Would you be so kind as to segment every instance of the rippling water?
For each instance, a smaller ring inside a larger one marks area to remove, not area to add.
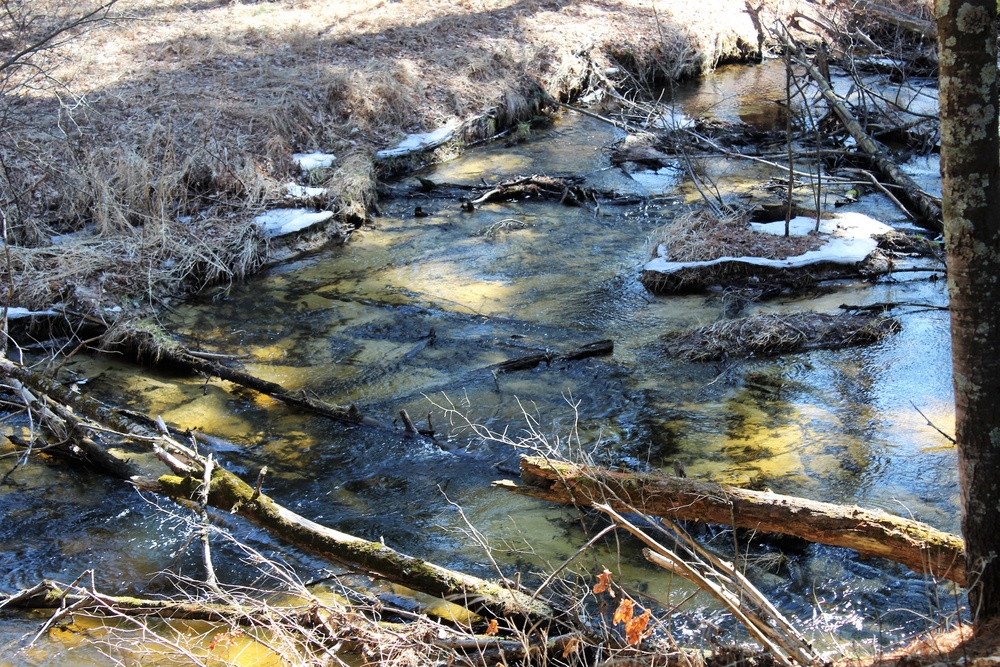
[[[267,464],[269,493],[311,519],[434,561],[489,576],[492,571],[458,511],[491,541],[501,567],[536,577],[572,554],[587,539],[581,528],[599,520],[489,487],[516,467],[519,450],[510,442],[473,439],[447,407],[524,445],[578,450],[609,466],[671,468],[674,459],[684,460],[689,475],[731,482],[755,481],[783,493],[884,509],[958,531],[955,453],[913,406],[946,431],[953,425],[947,314],[938,310],[902,308],[903,332],[873,347],[734,362],[691,364],[668,359],[660,339],[665,333],[711,323],[724,314],[721,294],[654,297],[636,282],[653,230],[671,220],[686,194],[679,192],[637,208],[605,207],[599,212],[532,201],[484,206],[471,215],[447,199],[396,199],[383,202],[384,215],[346,244],[303,257],[165,315],[163,323],[193,347],[249,355],[248,372],[391,422],[401,409],[447,436],[439,444],[405,438],[396,431],[348,427],[300,414],[226,383],[145,373],[103,357],[75,363],[95,392],[128,399],[132,407],[228,440],[217,452],[229,468],[250,477]],[[190,526],[151,500],[82,470],[38,464],[16,474],[0,492],[0,573],[4,590],[31,585],[44,576],[72,580],[89,567],[105,591],[159,590],[161,569],[200,576]],[[762,542],[748,551],[749,575],[826,648],[836,641],[871,646],[920,630],[956,602],[949,591],[890,563],[863,561],[849,552],[786,540]],[[472,183],[526,173],[588,174],[592,182],[640,193],[644,187],[608,167],[607,147],[621,135],[594,119],[567,113],[552,130],[526,145],[483,149],[422,175],[437,182]],[[757,306],[761,311],[836,310],[840,305],[882,302],[947,303],[944,284],[899,277],[900,281],[841,285]],[[654,570],[624,537],[610,542],[581,561],[586,568],[614,567],[618,580],[666,604],[690,593],[690,586]],[[567,362],[496,376],[484,368],[501,361],[545,349],[564,351],[604,337],[615,340],[614,357]],[[688,100],[690,114],[709,104],[723,117],[751,115],[744,79],[727,71]],[[307,580],[327,567],[234,520],[233,532],[294,565]],[[702,638],[703,621],[720,622],[720,612],[699,596],[671,626],[680,637]],[[54,641],[14,664],[87,664],[93,658]],[[774,176],[765,166],[740,164],[717,172],[721,188]],[[220,546],[220,577],[236,582],[251,578],[235,553]],[[34,625],[21,619],[0,617],[0,641],[11,642]],[[731,557],[733,539],[725,530],[697,529],[713,548]],[[858,208],[890,221],[899,217],[892,208],[867,198]],[[775,72],[747,69],[756,92]],[[416,204],[431,215],[414,217]]]

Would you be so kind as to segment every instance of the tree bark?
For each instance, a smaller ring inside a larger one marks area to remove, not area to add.
[[[959,479],[962,504],[962,530],[966,541],[970,609],[977,629],[988,620],[1000,617],[1000,399],[1000,202],[1000,142],[998,138],[997,35],[996,0],[938,0],[935,10],[939,35],[942,190],[949,286]]]
[[[521,473],[525,486],[517,486],[510,482],[496,483],[521,494],[552,501],[582,505],[605,503],[620,511],[635,511],[677,520],[691,520],[790,535],[814,542],[853,549],[867,557],[880,557],[904,564],[918,572],[931,574],[965,585],[965,555],[961,538],[937,530],[926,524],[880,512],[793,497],[661,474],[624,473],[551,461],[540,457],[521,457]]]

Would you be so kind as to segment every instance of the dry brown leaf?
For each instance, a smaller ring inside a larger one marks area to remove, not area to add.
[[[611,597],[615,597],[615,593],[611,588],[612,572],[605,568],[598,576],[598,583],[594,586],[593,591],[595,595],[604,592],[608,592]]]
[[[645,632],[651,618],[651,612],[647,609],[644,613],[626,622],[626,638],[629,645],[637,645],[645,637],[649,635]]]
[[[620,603],[614,614],[613,619],[613,624],[624,623],[626,626],[631,622],[634,609],[634,602],[629,599],[623,599]]]
[[[489,622],[485,632],[486,635],[490,636],[494,635],[498,633],[498,621],[495,619],[491,619]]]
[[[579,650],[580,640],[577,638],[573,638],[568,641],[564,647],[562,655],[565,660],[570,654],[575,653]]]

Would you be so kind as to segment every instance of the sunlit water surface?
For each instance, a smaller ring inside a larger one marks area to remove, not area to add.
[[[218,381],[142,373],[108,358],[81,360],[71,368],[92,379],[87,388],[185,428],[197,428],[226,440],[215,449],[226,465],[249,479],[267,465],[266,492],[308,518],[448,566],[492,576],[488,560],[468,532],[470,524],[489,540],[500,567],[532,579],[558,565],[587,540],[581,527],[601,520],[490,487],[491,480],[512,477],[522,447],[572,449],[608,466],[670,469],[678,458],[692,477],[766,485],[777,492],[886,510],[923,520],[947,531],[959,531],[955,453],[927,421],[948,432],[953,426],[947,314],[932,308],[898,308],[903,331],[873,347],[704,364],[679,363],[664,353],[663,334],[713,322],[724,315],[722,295],[652,296],[636,281],[654,230],[670,221],[693,194],[678,168],[671,192],[635,207],[603,206],[598,212],[539,201],[486,205],[470,215],[449,199],[399,197],[382,202],[383,215],[345,244],[299,258],[164,315],[163,324],[193,348],[247,356],[248,372],[339,405],[351,404],[390,426],[403,408],[424,428],[429,418],[441,441],[406,438],[400,428],[349,427],[286,409],[269,399]],[[47,576],[70,582],[89,567],[105,592],[168,592],[162,569],[199,578],[200,559],[180,510],[83,470],[37,464],[19,471],[0,492],[0,585],[7,592]],[[815,545],[766,543],[749,547],[749,575],[824,649],[856,645],[863,651],[924,629],[955,606],[951,590],[889,563],[862,560],[850,552]],[[421,176],[441,183],[472,184],[525,174],[585,175],[595,187],[642,195],[645,187],[609,165],[607,148],[622,135],[594,119],[570,113],[525,145],[479,149]],[[897,302],[944,305],[946,287],[919,274],[898,274],[898,280],[838,285],[757,305],[764,311],[837,310],[840,305]],[[760,68],[726,72],[679,100],[686,113],[760,119],[760,99],[779,95],[784,77]],[[688,595],[692,588],[646,563],[625,536],[581,560],[583,579],[607,565],[622,583],[665,604]],[[10,659],[17,665],[101,665],[103,657],[74,639],[87,629],[71,628]],[[600,338],[615,340],[614,355],[495,376],[488,366],[541,350],[567,351]],[[233,518],[224,519],[233,534],[298,569],[303,579],[321,577],[330,567]],[[778,175],[766,166],[730,159],[705,165],[723,192]],[[674,620],[671,631],[695,644],[707,639],[702,621],[726,624],[721,613],[699,595]],[[38,619],[0,616],[0,642],[13,649],[38,628]],[[253,577],[232,548],[219,544],[217,558],[222,581],[245,582]],[[869,196],[855,207],[888,222],[902,222],[896,209]],[[477,439],[459,428],[465,419],[507,434],[507,442]],[[721,554],[731,558],[733,539],[724,531],[697,529]],[[394,184],[401,193],[417,181]],[[431,215],[414,217],[415,205]]]

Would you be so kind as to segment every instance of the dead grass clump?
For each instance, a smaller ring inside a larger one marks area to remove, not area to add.
[[[694,361],[705,361],[731,357],[765,356],[817,349],[837,349],[874,343],[900,330],[902,324],[896,319],[877,314],[832,315],[812,312],[791,314],[760,314],[724,321],[667,339],[667,348],[672,356]]]
[[[694,209],[680,215],[671,223],[662,228],[654,238],[654,247],[663,246],[666,251],[665,257],[671,261],[684,262],[708,261],[724,257],[763,257],[782,259],[821,247],[823,240],[815,236],[780,236],[758,232],[750,228],[747,217],[739,213],[718,217],[706,209]]]
[[[0,281],[13,286],[13,304],[40,310],[59,304],[72,311],[114,320],[123,307],[129,311],[155,305],[166,295],[198,291],[207,285],[238,279],[251,273],[264,263],[267,248],[260,230],[248,219],[239,214],[196,223],[165,220],[111,235],[83,232],[64,239],[56,246],[33,248],[11,248],[11,263],[0,266]]]
[[[331,192],[332,200],[331,207],[340,219],[357,224],[363,224],[368,218],[368,213],[375,208],[377,197],[377,182],[374,164],[369,156],[359,154],[346,155],[323,184]]]

